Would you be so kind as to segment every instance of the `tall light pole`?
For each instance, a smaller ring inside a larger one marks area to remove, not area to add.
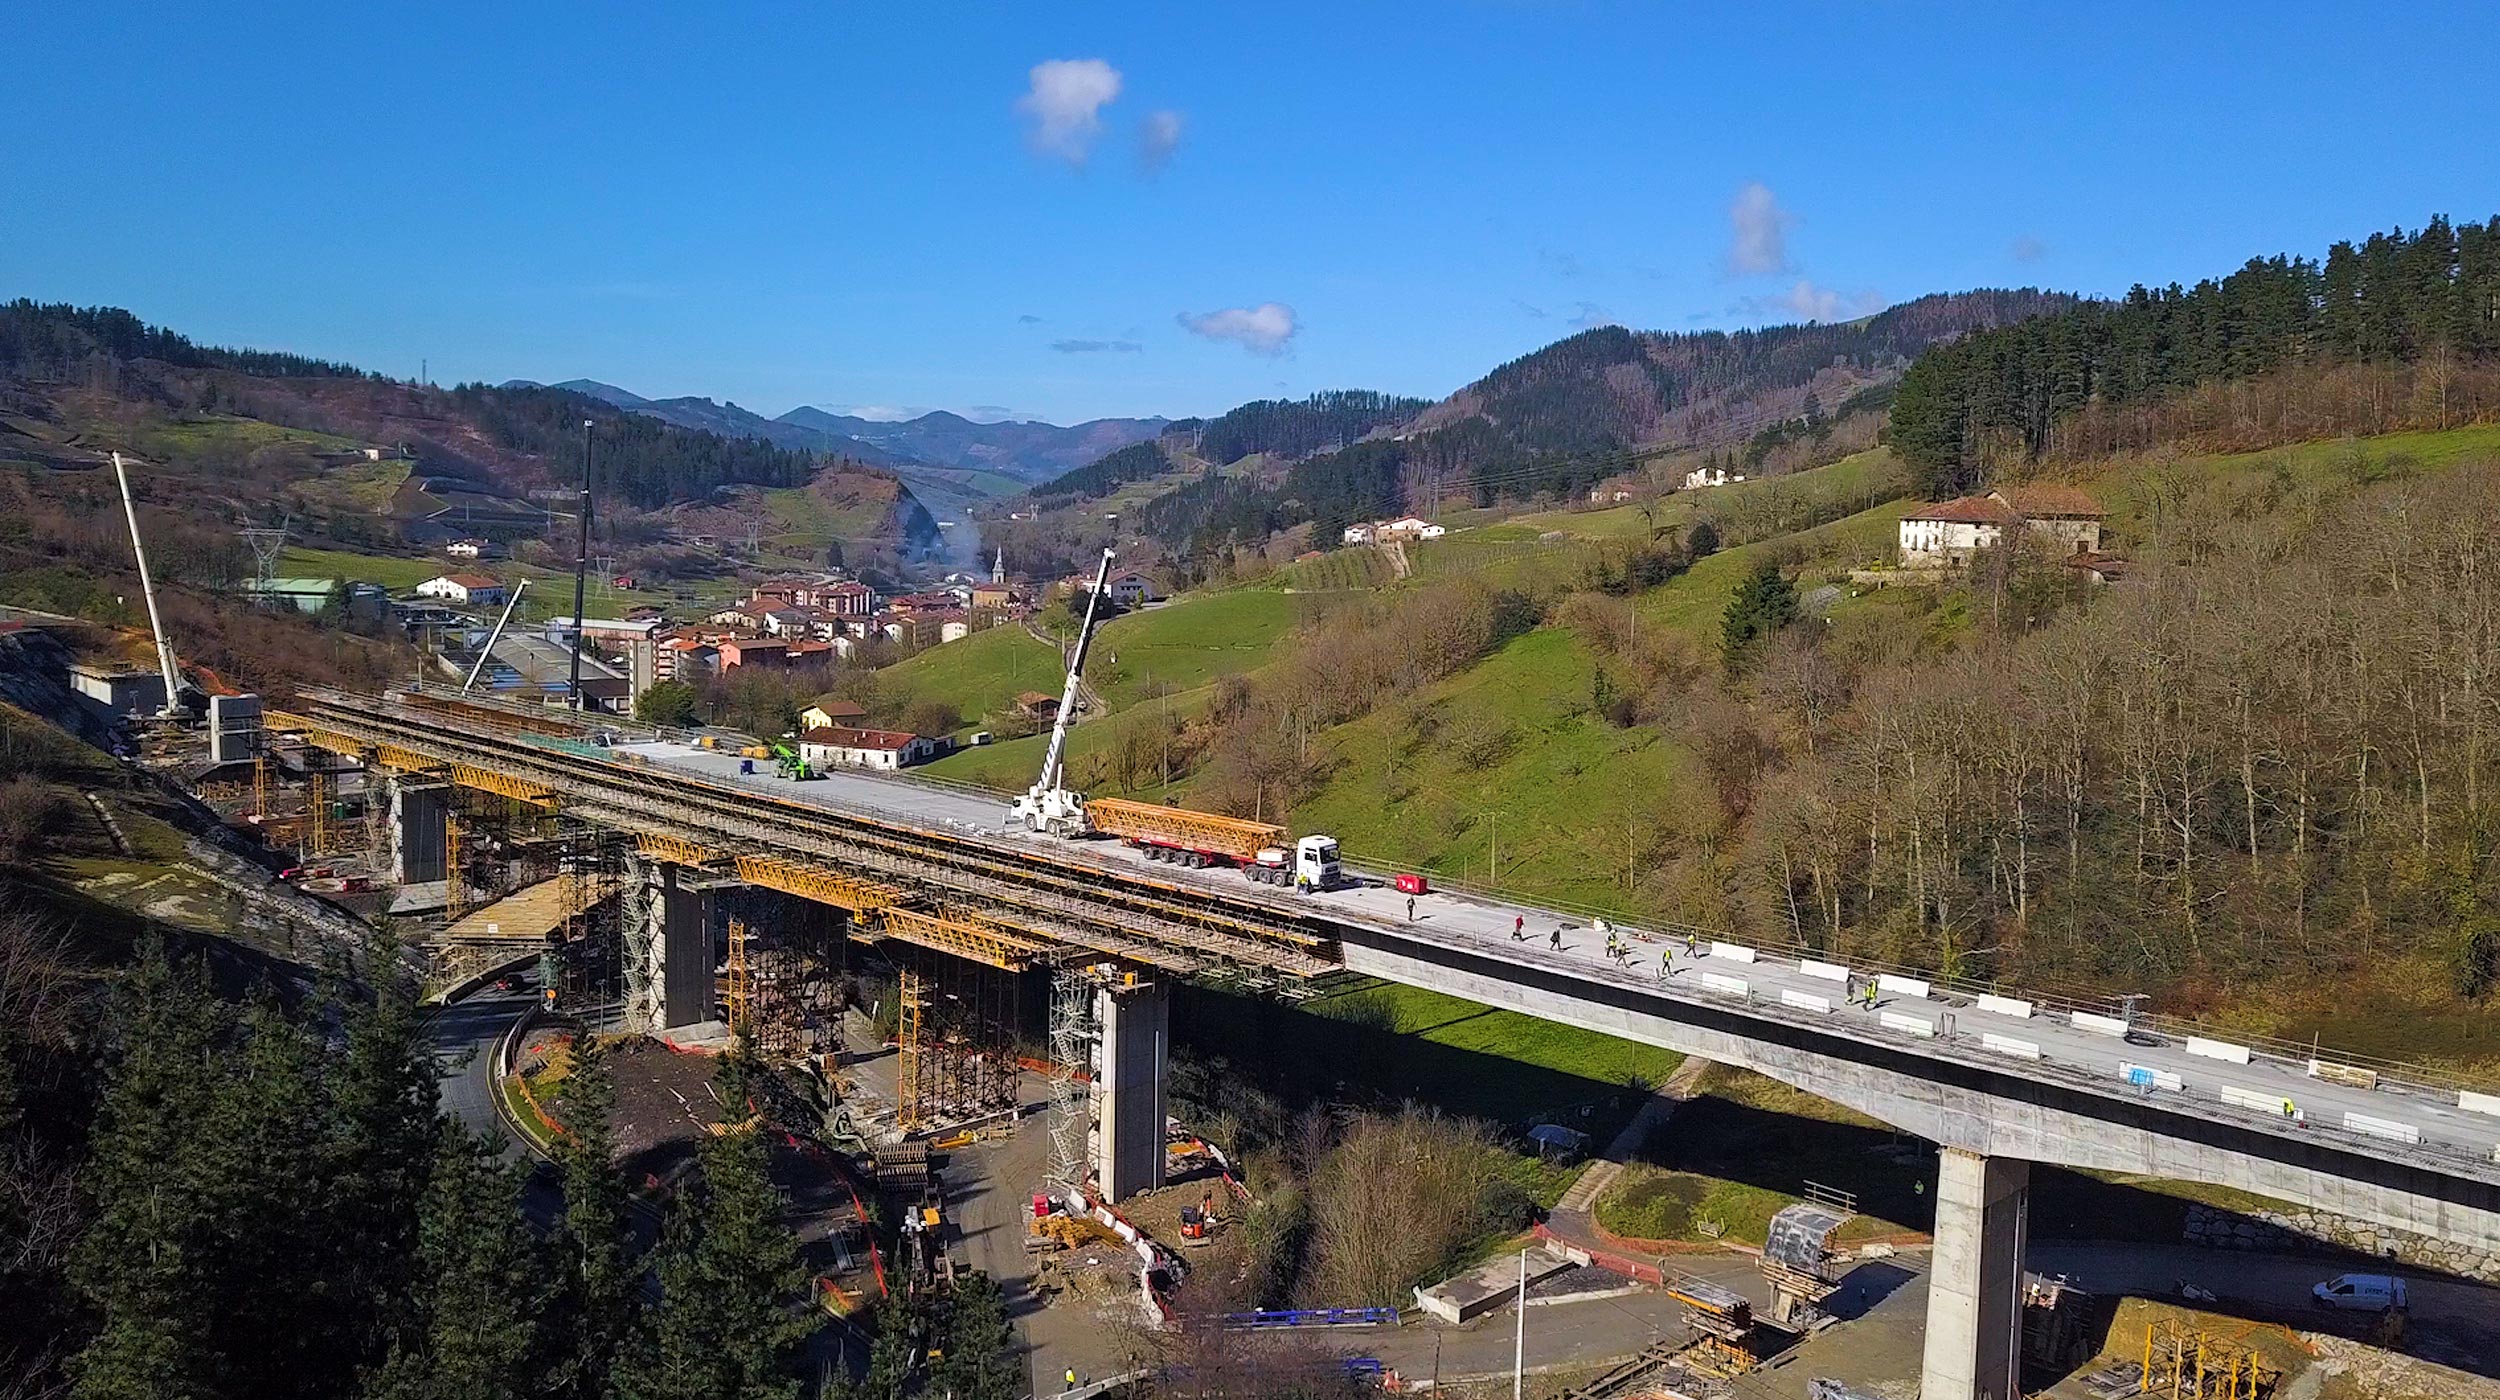
[[[1518,1288],[1515,1304],[1516,1309],[1513,1400],[1523,1400],[1524,1372],[1524,1328],[1527,1280],[1527,1249],[1523,1247],[1519,1256]]]
[[[593,506],[592,485],[592,419],[585,418],[582,423],[582,476],[580,492],[580,524],[577,557],[568,695],[572,708],[578,713],[585,709],[581,682],[582,652],[585,635],[583,614],[586,603],[586,578]]]

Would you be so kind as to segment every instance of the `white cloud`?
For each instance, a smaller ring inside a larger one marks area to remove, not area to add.
[[[1100,353],[1139,353],[1145,348],[1139,341],[1125,339],[1064,339],[1052,342],[1050,349],[1065,354]]]
[[[1728,270],[1738,275],[1770,275],[1791,271],[1784,238],[1793,218],[1767,186],[1755,181],[1741,189],[1728,210],[1733,234],[1726,258]]]
[[[2047,245],[2039,238],[2029,235],[2016,237],[2010,248],[2011,255],[2017,261],[2027,263],[2039,261],[2049,251]]]
[[[1272,301],[1253,307],[1223,309],[1205,313],[1181,313],[1176,319],[1185,329],[1206,339],[1238,343],[1251,353],[1270,356],[1284,354],[1299,329],[1296,313],[1288,306]]]
[[[1830,323],[1853,320],[1883,309],[1889,302],[1880,292],[1868,290],[1847,294],[1817,285],[1801,277],[1785,293],[1741,298],[1730,310],[1731,314],[1760,319],[1779,318]]]
[[[1181,112],[1171,109],[1160,109],[1148,114],[1140,127],[1138,149],[1140,164],[1149,173],[1159,172],[1170,160],[1177,150],[1185,130],[1185,118]]]
[[[1567,324],[1582,330],[1620,324],[1611,311],[1604,307],[1590,301],[1581,301],[1576,304],[1576,314]]]
[[[1026,121],[1028,140],[1038,153],[1063,159],[1073,166],[1083,166],[1102,130],[1101,109],[1119,97],[1123,82],[1120,72],[1101,59],[1059,59],[1040,62],[1029,71],[1029,90],[1015,105]]]

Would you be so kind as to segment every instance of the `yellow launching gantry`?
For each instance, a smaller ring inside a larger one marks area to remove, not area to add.
[[[865,942],[888,937],[1014,973],[1077,951],[1038,932],[959,910],[927,907],[927,899],[910,890],[805,861],[760,853],[728,854],[666,833],[639,833],[636,846],[645,857],[697,868],[721,868],[750,884],[845,910],[853,919],[852,935]]]

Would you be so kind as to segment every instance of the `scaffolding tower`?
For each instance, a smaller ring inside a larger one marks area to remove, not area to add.
[[[447,923],[458,920],[467,909],[462,869],[460,861],[462,828],[459,813],[447,805],[445,812],[445,889],[444,918]]]
[[[308,807],[304,853],[306,859],[327,854],[331,847],[330,817],[335,803],[336,781],[334,773],[317,762],[314,755],[308,753]]]
[[[898,973],[898,1036],[897,1129],[907,1135],[927,1127],[927,1109],[922,1090],[922,1013],[924,1005],[924,982],[916,972],[905,966]]]
[[[618,900],[624,1004],[622,1014],[624,1030],[637,1033],[652,1031],[657,1025],[657,989],[652,956],[658,936],[654,924],[659,915],[659,901],[654,898],[651,881],[652,862],[630,851],[625,856],[624,878],[618,888]]]
[[[726,976],[724,982],[725,1017],[734,1043],[753,1048],[756,1022],[756,1002],[749,950],[749,925],[744,917],[734,913],[727,920],[726,940]]]
[[[1096,981],[1089,968],[1061,967],[1052,972],[1048,1032],[1052,1064],[1049,1151],[1045,1172],[1045,1188],[1064,1194],[1084,1184],[1088,1177],[1091,1106],[1089,1081],[1099,1029],[1095,1009]]]

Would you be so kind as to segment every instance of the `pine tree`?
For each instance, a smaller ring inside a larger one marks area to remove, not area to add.
[[[1731,675],[1743,669],[1759,648],[1760,643],[1796,619],[1799,610],[1794,585],[1773,562],[1765,561],[1741,582],[1722,616],[1722,659]]]
[[[798,1261],[796,1239],[779,1223],[780,1201],[769,1180],[769,1157],[748,1098],[748,1066],[738,1057],[724,1058],[717,1081],[722,1110],[720,1129],[700,1150],[701,1198],[687,1191],[672,1204],[656,1264],[662,1300],[648,1312],[615,1387],[622,1400],[792,1400],[799,1388],[792,1372],[798,1346],[813,1329],[803,1313],[805,1275]]]
[[[400,1309],[411,1294],[419,1211],[439,1137],[438,1074],[425,1036],[414,987],[401,967],[396,944],[386,939],[370,951],[365,970],[372,998],[338,995],[335,1013],[343,1024],[345,1051],[335,1069],[322,1178],[327,1183],[334,1237],[326,1243],[333,1265],[328,1286],[347,1323],[359,1333],[346,1344],[365,1355],[377,1354],[385,1338],[403,1333],[411,1320]]]
[[[1002,1297],[995,1283],[984,1275],[974,1275],[958,1283],[949,1300],[942,1345],[944,1356],[934,1375],[935,1387],[956,1400],[1014,1400],[1023,1391],[1024,1369],[1018,1361]]]
[[[230,1013],[172,965],[161,942],[150,941],[120,991],[112,1023],[115,1052],[107,1071],[84,1182],[96,1214],[73,1259],[73,1277],[99,1325],[72,1365],[78,1400],[190,1400],[220,1395],[211,1335],[221,1301],[206,1273],[218,1239],[215,1199],[200,1178],[199,1147],[210,1140],[216,1117],[215,1079],[229,1038]]]
[[[363,1331],[338,1309],[325,1286],[337,1248],[320,1182],[324,1092],[320,1046],[274,998],[262,995],[247,1008],[241,1021],[242,1040],[219,1078],[214,1127],[198,1151],[224,1236],[210,1260],[221,1302],[212,1344],[223,1357],[230,1394],[324,1400],[347,1392],[365,1352]]]
[[[560,1312],[568,1352],[559,1369],[558,1384],[564,1394],[586,1400],[602,1397],[634,1321],[637,1273],[627,1256],[630,1236],[624,1183],[616,1168],[612,1119],[614,1088],[604,1046],[585,1033],[575,1040],[572,1069],[564,1081],[558,1112],[567,1131],[558,1146],[565,1206],[556,1241],[562,1289]]]
[[[409,1309],[414,1320],[366,1391],[369,1400],[519,1400],[544,1393],[551,1362],[540,1254],[520,1219],[520,1200],[528,1168],[497,1163],[490,1147],[452,1124],[443,1124],[434,1151],[419,1218],[416,1278]]]

